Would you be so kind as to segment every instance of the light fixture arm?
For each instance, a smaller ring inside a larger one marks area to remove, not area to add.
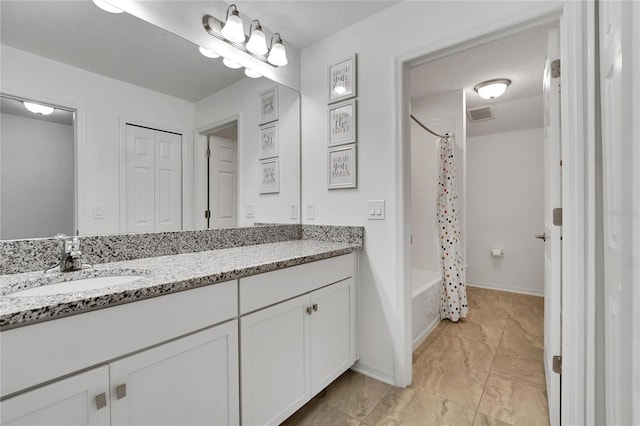
[[[282,43],[282,41],[281,37],[279,33],[274,33],[272,37],[271,38],[269,49],[270,49],[270,51],[274,44],[274,38],[276,38],[276,43]]]
[[[231,12],[233,16],[234,15],[239,16],[239,13],[236,5],[234,4],[232,4],[227,8],[225,20],[229,18],[229,13],[232,8],[235,9]]]
[[[258,30],[262,31],[262,28],[258,19],[256,19],[252,21],[249,28],[249,36],[251,36],[251,35],[254,30]],[[255,26],[254,28],[254,24],[256,24]]]

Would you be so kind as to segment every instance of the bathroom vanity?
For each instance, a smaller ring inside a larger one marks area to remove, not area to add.
[[[42,271],[0,276],[0,287],[3,293],[0,315],[1,324],[2,424],[141,424],[168,425],[279,424],[340,375],[358,359],[357,338],[357,244],[307,240],[296,240],[101,264],[78,273],[78,278],[130,273],[139,275],[134,281],[91,290],[39,296],[20,296],[18,290],[42,284]]]

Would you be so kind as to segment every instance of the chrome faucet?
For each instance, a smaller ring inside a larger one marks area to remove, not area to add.
[[[61,255],[60,262],[56,265],[46,270],[45,273],[57,269],[61,272],[67,272],[80,270],[84,268],[89,268],[92,266],[88,264],[83,264],[81,256],[82,256],[82,252],[80,250],[80,241],[78,236],[69,237],[63,234],[57,234],[53,237],[61,242]]]

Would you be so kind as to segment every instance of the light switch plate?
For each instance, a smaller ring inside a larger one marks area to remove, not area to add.
[[[104,219],[104,206],[100,205],[94,205],[93,212],[93,218],[96,219]]]
[[[312,203],[307,203],[306,206],[306,219],[309,220],[314,220],[315,218],[315,205]]]
[[[254,205],[252,204],[247,204],[245,210],[245,217],[248,218],[254,218]]]
[[[367,218],[370,220],[385,220],[385,200],[369,200],[367,207]]]

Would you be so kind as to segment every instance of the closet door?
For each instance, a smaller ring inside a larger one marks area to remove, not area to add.
[[[132,233],[162,231],[172,231],[182,229],[182,185],[181,152],[182,146],[181,135],[132,125],[126,125],[126,192],[125,196],[126,214],[126,232]]]
[[[153,232],[155,228],[155,130],[134,126],[126,125],[126,232]]]

